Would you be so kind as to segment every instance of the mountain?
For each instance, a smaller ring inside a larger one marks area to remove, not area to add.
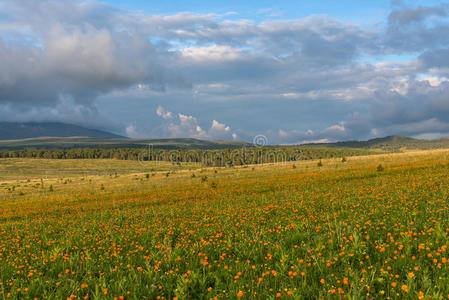
[[[61,149],[84,148],[146,148],[151,147],[155,149],[218,149],[229,148],[250,147],[254,145],[242,142],[222,141],[208,141],[189,138],[152,139],[109,138],[96,138],[74,137],[41,137],[37,138],[10,140],[0,140],[0,150],[4,150],[39,149]]]
[[[31,148],[40,149],[98,148],[143,148],[148,147],[170,149],[214,149],[248,147],[255,146],[252,144],[243,142],[221,141],[210,141],[188,138],[144,139],[133,139],[120,136],[115,134],[100,130],[86,128],[75,125],[63,123],[22,123],[0,122],[0,150],[11,150]],[[437,140],[425,140],[402,136],[390,136],[382,138],[377,138],[365,141],[348,141],[332,143],[324,143],[304,144],[300,147],[341,148],[351,148],[377,150],[392,152],[407,150],[421,150],[449,148],[449,138],[444,138]]]
[[[140,148],[147,147],[171,149],[218,149],[223,148],[246,147],[252,146],[252,144],[240,142],[224,141],[208,141],[190,138],[145,139],[133,139],[124,137],[104,131],[86,128],[75,125],[63,123],[22,123],[0,122],[0,150],[10,150],[31,148],[48,149],[89,148]]]
[[[86,128],[79,126],[70,124],[53,122],[39,123],[32,122],[27,123],[0,122],[0,140],[13,140],[44,137],[72,137],[105,138],[122,138],[124,137],[100,130]]]
[[[348,141],[332,143],[322,143],[306,144],[303,146],[319,147],[342,148],[350,148],[373,149],[377,149],[387,151],[414,150],[425,150],[436,149],[449,148],[449,138],[443,138],[436,140],[429,140],[417,139],[405,136],[389,136],[387,137],[371,139],[366,141]]]

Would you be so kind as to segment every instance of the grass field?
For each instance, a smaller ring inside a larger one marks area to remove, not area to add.
[[[65,299],[211,299],[247,299],[380,298],[438,299],[449,297],[449,237],[449,149],[349,158],[346,163],[339,159],[318,161],[225,168],[201,168],[197,166],[143,165],[138,162],[107,160],[59,161],[28,159],[0,159],[0,178],[0,297],[16,299],[38,298]]]

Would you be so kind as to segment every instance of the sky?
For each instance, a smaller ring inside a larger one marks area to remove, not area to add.
[[[19,0],[0,0],[0,121],[29,122],[58,121],[106,130],[131,137],[188,137],[211,139],[252,141],[255,136],[264,135],[270,144],[289,144],[367,139],[391,135],[406,135],[421,138],[440,138],[449,134],[449,1],[392,0],[362,1],[294,1],[290,0],[228,1],[177,0],[171,1]]]

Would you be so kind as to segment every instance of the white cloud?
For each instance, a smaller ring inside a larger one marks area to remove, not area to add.
[[[206,62],[215,61],[229,61],[236,60],[241,57],[242,53],[241,49],[234,48],[230,46],[216,45],[204,47],[190,47],[184,48],[180,50],[181,54],[186,58],[191,59],[198,61],[208,61]]]
[[[157,115],[163,118],[164,119],[168,119],[172,118],[172,112],[168,111],[167,111],[161,106],[159,106],[156,111]]]
[[[207,130],[203,130],[199,123],[198,119],[192,116],[180,113],[178,113],[176,119],[170,121],[163,126],[168,136],[172,137],[183,138],[188,137],[202,139],[209,139],[228,140],[237,139],[237,134],[232,132],[230,127],[225,124],[221,123],[216,120],[212,120],[211,127]],[[161,117],[165,119],[171,119],[171,112],[168,112],[161,106],[157,110],[157,114]],[[170,118],[165,118],[166,114],[170,113]]]
[[[178,116],[178,123],[170,123],[166,126],[170,137],[183,138],[187,137],[203,139],[207,138],[206,132],[198,125],[198,121],[195,117],[186,115],[179,113]]]
[[[135,125],[134,124],[130,124],[126,127],[125,132],[126,130],[126,135],[129,137],[135,138],[133,137],[138,137],[137,129]]]

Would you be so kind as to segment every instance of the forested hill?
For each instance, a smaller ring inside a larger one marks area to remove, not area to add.
[[[405,136],[389,136],[382,138],[377,138],[366,141],[350,141],[331,143],[320,143],[308,144],[305,146],[316,147],[348,148],[369,149],[378,149],[386,151],[395,151],[393,152],[404,150],[423,150],[438,149],[449,148],[449,138],[444,138],[436,140],[429,140],[417,139]]]

